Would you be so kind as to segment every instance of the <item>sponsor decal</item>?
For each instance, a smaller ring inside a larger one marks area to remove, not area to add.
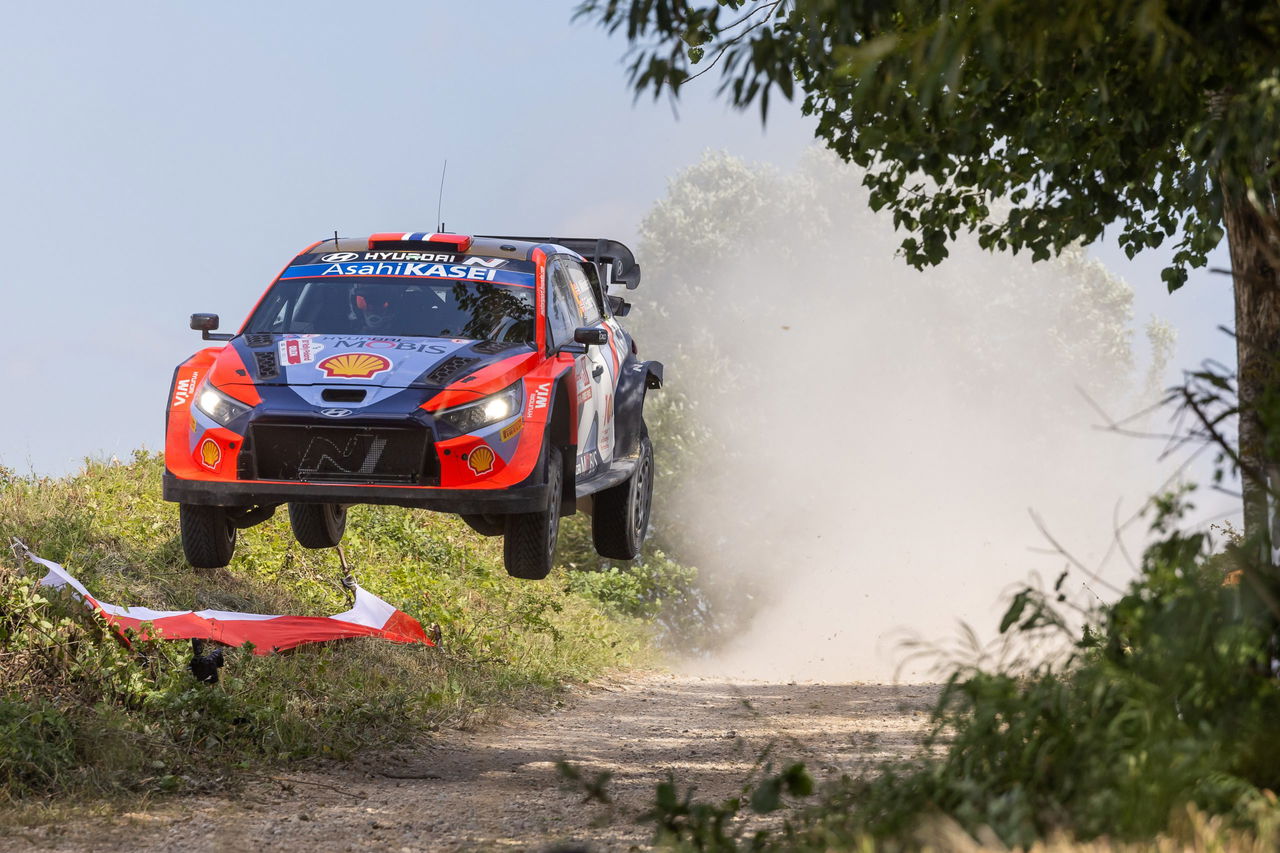
[[[329,263],[343,263],[357,261],[373,262],[384,261],[412,261],[430,263],[457,264],[495,268],[503,266],[507,260],[499,258],[466,257],[460,260],[454,253],[446,253],[415,251],[368,251],[366,252],[334,252],[323,255],[319,260]]]
[[[587,359],[584,357],[576,360],[574,367],[575,377],[577,388],[577,400],[580,405],[585,403],[592,398],[592,384],[589,373],[587,368],[588,364]]]
[[[189,414],[189,431],[194,434],[198,430],[198,425],[196,420],[194,414]]]
[[[217,442],[207,437],[200,445],[200,460],[204,466],[212,470],[216,468],[221,459],[221,450]]]
[[[593,471],[597,466],[598,455],[593,451],[584,454],[578,455],[576,459],[575,470],[576,475],[581,476]]]
[[[448,347],[439,343],[421,343],[385,338],[377,339],[340,339],[333,343],[335,349],[364,349],[410,351],[432,354],[443,354],[449,351]]]
[[[282,340],[279,345],[279,357],[282,362],[288,365],[295,365],[313,362],[318,352],[324,349],[323,345],[309,338]]]
[[[391,369],[391,362],[383,356],[369,353],[344,353],[330,356],[317,363],[316,367],[331,378],[368,378]]]
[[[361,262],[329,264],[320,271],[319,276],[414,276],[492,281],[495,273],[493,269],[464,265],[450,265],[422,262],[409,262],[387,262],[367,263]]]
[[[331,408],[322,410],[320,413],[324,416],[332,418],[340,418],[348,416],[352,414],[352,410],[346,409]]]
[[[514,422],[501,430],[499,434],[501,441],[509,441],[511,438],[520,433],[523,427],[523,418],[518,418]]]
[[[470,468],[477,476],[485,474],[492,470],[495,458],[495,454],[493,450],[485,444],[481,444],[468,454],[467,463]]]
[[[613,398],[605,391],[602,418],[602,427],[598,439],[598,443],[601,455],[605,457],[612,456],[612,450],[614,434],[613,413]]]
[[[281,274],[281,279],[314,278],[337,278],[347,276],[385,276],[429,279],[456,282],[461,281],[486,282],[524,287],[533,287],[535,275],[531,272],[523,269],[493,267],[486,264],[460,263],[435,263],[424,261],[369,261],[358,260],[326,263],[300,264],[290,266]]]
[[[195,390],[200,374],[198,370],[191,372],[186,378],[179,377],[174,388],[174,398],[172,402],[172,407],[179,407],[187,404]]]
[[[414,251],[382,251],[380,252],[368,252],[363,255],[362,260],[369,261],[416,261],[434,263],[456,263],[456,256],[449,253],[438,253]]]
[[[552,384],[551,381],[541,381],[535,383],[530,392],[528,406],[526,412],[525,417],[530,417],[535,411],[546,409],[549,404],[550,393]]]

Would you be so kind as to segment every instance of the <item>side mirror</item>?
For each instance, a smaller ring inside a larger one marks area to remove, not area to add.
[[[219,328],[220,321],[218,314],[202,313],[191,314],[190,321],[190,329],[202,331],[202,340],[231,340],[233,336],[224,334],[215,335],[210,333]]]
[[[621,296],[613,295],[609,295],[607,299],[611,315],[618,317],[624,317],[628,315],[631,309],[631,303],[625,301]]]
[[[581,344],[601,346],[608,344],[608,334],[606,330],[602,328],[592,327],[580,327],[575,330],[574,337],[574,341]]]

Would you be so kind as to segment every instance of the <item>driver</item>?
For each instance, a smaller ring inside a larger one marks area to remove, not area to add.
[[[362,319],[367,332],[382,332],[396,317],[398,313],[400,295],[396,287],[386,287],[364,282],[355,284],[351,293],[350,319]]]

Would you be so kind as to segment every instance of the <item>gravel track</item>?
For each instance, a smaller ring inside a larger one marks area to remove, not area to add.
[[[739,682],[663,674],[633,674],[573,691],[560,706],[542,713],[515,713],[498,725],[475,731],[446,731],[422,747],[372,756],[318,770],[285,773],[255,781],[231,797],[183,797],[163,802],[146,811],[16,831],[0,840],[0,851],[31,849],[117,851],[377,850],[392,851],[550,850],[565,842],[578,842],[574,850],[609,851],[647,848],[653,828],[638,819],[651,805],[654,786],[672,772],[684,783],[696,785],[699,798],[721,799],[739,792],[762,751],[772,744],[777,759],[802,758],[818,779],[863,771],[888,759],[910,755],[925,725],[937,688],[919,685],[831,684]],[[555,766],[569,760],[588,780],[608,771],[608,804],[587,799],[582,788],[565,783]]]

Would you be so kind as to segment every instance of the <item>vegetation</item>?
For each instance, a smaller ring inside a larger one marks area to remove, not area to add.
[[[0,801],[44,792],[94,795],[116,791],[197,788],[232,767],[349,754],[356,749],[397,744],[439,726],[464,724],[504,706],[536,707],[552,700],[559,684],[648,659],[651,628],[591,594],[598,589],[561,573],[540,584],[507,578],[495,540],[480,539],[454,517],[390,508],[353,509],[345,550],[361,583],[423,622],[441,626],[441,647],[399,646],[377,640],[351,640],[262,657],[232,650],[216,687],[197,683],[187,670],[190,644],[136,641],[127,649],[75,600],[36,587],[32,569],[0,556]],[[346,609],[335,553],[303,550],[294,543],[284,514],[243,534],[239,555],[228,570],[201,572],[186,567],[176,535],[176,508],[159,499],[162,459],[140,452],[132,465],[89,463],[79,475],[63,480],[16,476],[0,469],[0,533],[22,537],[39,555],[63,564],[106,602],[322,615]]]
[[[870,206],[891,210],[906,260],[917,267],[939,263],[961,231],[973,232],[985,248],[1025,250],[1038,260],[1099,238],[1108,227],[1130,254],[1174,240],[1173,260],[1162,276],[1172,290],[1228,235],[1236,299],[1246,530],[1265,537],[1265,464],[1274,464],[1255,408],[1280,385],[1280,140],[1280,6],[1266,2],[1224,4],[1193,0],[1083,0],[1075,3],[925,0],[777,0],[773,2],[662,0],[584,0],[578,13],[624,33],[634,49],[630,75],[636,92],[674,93],[718,65],[724,97],[739,108],[758,103],[764,116],[771,93],[801,97],[804,111],[818,119],[817,134],[837,155],[862,167]]]

